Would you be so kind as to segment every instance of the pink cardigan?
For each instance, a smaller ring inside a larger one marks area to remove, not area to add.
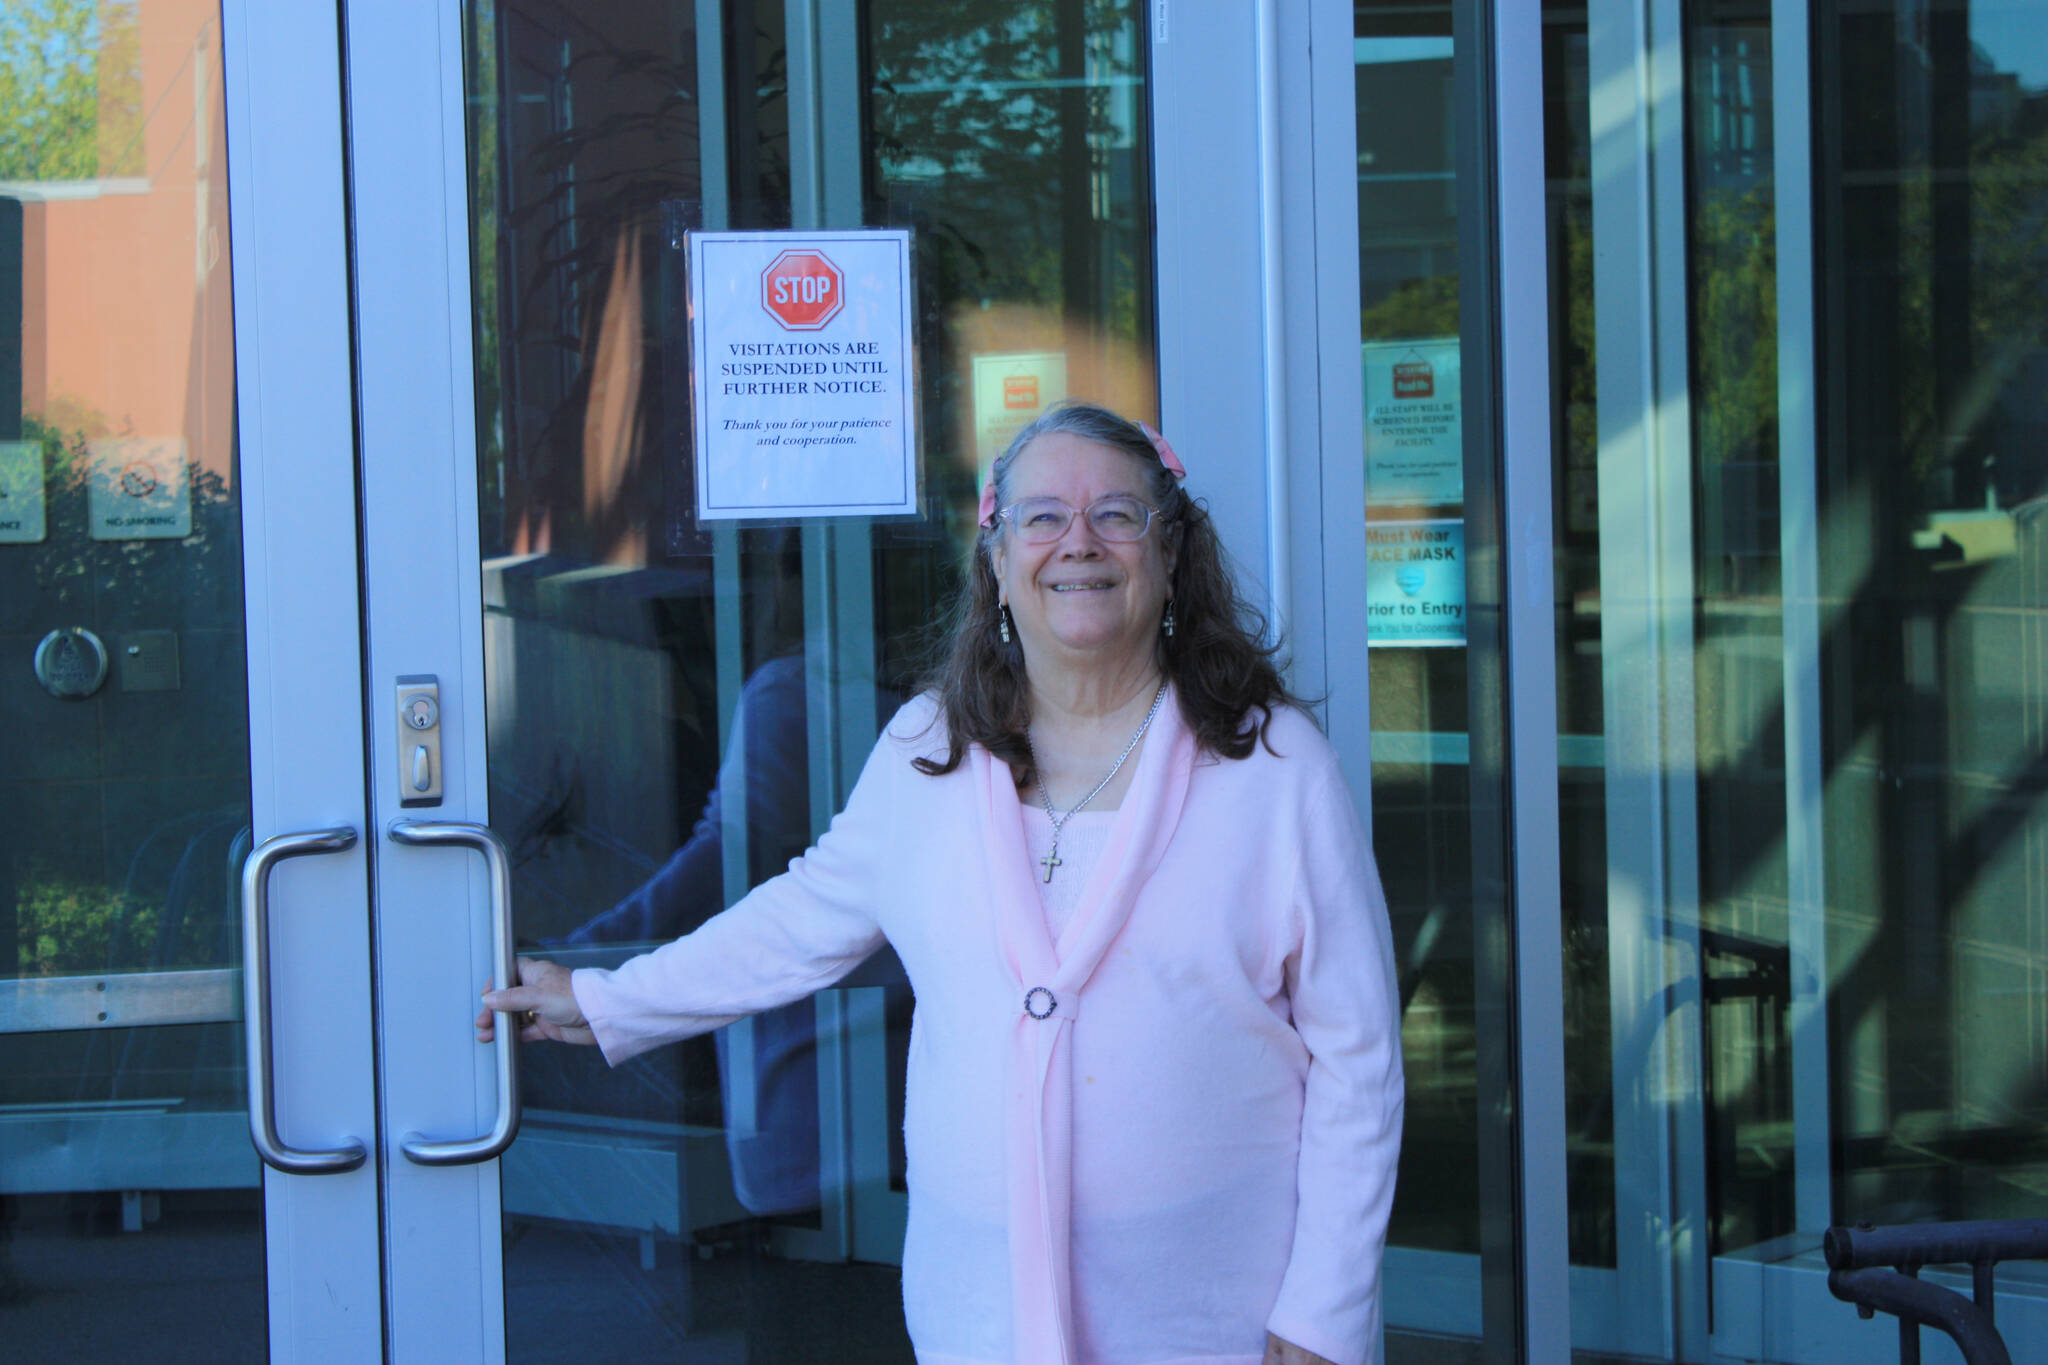
[[[906,705],[877,744],[846,807],[811,851],[697,932],[609,971],[577,970],[574,994],[612,1063],[828,986],[887,940],[900,955],[916,993],[904,1128],[911,1194],[903,1264],[906,1321],[922,1365],[1257,1365],[1267,1330],[1343,1365],[1379,1357],[1379,1271],[1397,1163],[1403,1091],[1392,945],[1377,870],[1332,750],[1305,715],[1282,709],[1264,745],[1243,761],[1200,755],[1172,700],[1160,712],[1098,865],[1060,942],[1050,942],[1025,846],[1018,793],[1006,767],[978,748],[950,775],[927,778],[908,761],[944,750],[944,726],[930,697]]]

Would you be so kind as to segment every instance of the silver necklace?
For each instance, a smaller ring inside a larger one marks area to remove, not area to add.
[[[1039,860],[1044,869],[1043,881],[1049,884],[1056,868],[1063,862],[1058,856],[1058,844],[1064,824],[1103,791],[1114,778],[1149,728],[1161,707],[1167,684],[1162,681],[1147,713],[1105,776],[1079,801],[1063,814],[1054,810],[1044,781],[1043,768],[1038,761],[1027,730],[1025,740],[1037,777],[1038,792],[1053,830],[1051,847],[1047,856]]]

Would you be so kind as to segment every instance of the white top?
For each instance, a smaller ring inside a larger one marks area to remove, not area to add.
[[[1085,810],[1068,817],[1062,827],[1058,851],[1059,862],[1049,883],[1043,877],[1043,862],[1053,846],[1053,823],[1041,806],[1024,806],[1024,836],[1032,867],[1039,869],[1038,890],[1049,932],[1056,942],[1065,931],[1080,903],[1082,892],[1094,871],[1109,840],[1116,812]]]

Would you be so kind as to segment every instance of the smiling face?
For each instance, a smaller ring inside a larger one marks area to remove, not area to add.
[[[1134,542],[1105,541],[1077,514],[1059,539],[1045,544],[1026,544],[1006,520],[990,556],[1002,599],[1009,606],[1035,682],[1041,669],[1140,675],[1149,670],[1169,592],[1175,552],[1171,527],[1155,518],[1147,535]],[[1003,496],[1007,504],[1035,497],[1052,497],[1077,510],[1117,493],[1152,504],[1147,465],[1126,452],[1064,432],[1052,432],[1033,441],[1010,462]]]

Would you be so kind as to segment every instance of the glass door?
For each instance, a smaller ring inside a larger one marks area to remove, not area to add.
[[[372,800],[385,841],[378,871],[382,1074],[393,1132],[471,1140],[508,1127],[494,1058],[470,1042],[467,1021],[493,962],[486,861],[458,848],[394,846],[393,820],[458,825],[506,865],[517,950],[576,964],[608,963],[690,929],[801,852],[842,801],[882,722],[911,694],[923,629],[955,590],[982,468],[1039,407],[1074,393],[1156,421],[1147,109],[1140,6],[713,3],[502,5],[349,14],[370,635],[371,716],[396,715],[401,679],[434,679],[441,750],[439,804],[408,808],[398,724],[372,725]],[[517,1141],[462,1165],[398,1159],[389,1170],[392,1343],[404,1359],[584,1358],[598,1328],[619,1358],[908,1360],[898,1271],[906,1205],[901,1130],[910,999],[901,971],[885,952],[833,991],[614,1069],[582,1049],[521,1049]],[[698,523],[687,477],[683,234],[695,228],[909,228],[921,383],[922,492],[915,515],[885,522]]]
[[[1564,764],[1559,805],[1566,832],[1574,1325],[1580,1345],[1670,1360],[1856,1361],[1896,1350],[1893,1321],[1863,1322],[1828,1294],[1819,1243],[1828,1226],[2042,1217],[2042,977],[2040,575],[2040,363],[2042,23],[2039,3],[1867,6],[1654,3],[1624,23],[1597,6],[1546,10],[1553,271],[1563,295],[1556,342],[1560,730],[1588,761]],[[1998,1269],[1997,1323],[2016,1354],[2043,1338],[2044,1287],[2033,1266]],[[1968,1275],[1929,1269],[1928,1278],[1968,1291]]]
[[[375,1130],[370,1061],[355,570],[338,101],[332,24],[192,0],[12,7],[0,20],[0,484],[0,708],[9,738],[0,808],[0,1330],[20,1358],[375,1359],[380,1349]]]
[[[1344,348],[1347,443],[1324,451],[1323,539],[1356,547],[1331,559],[1324,591],[1333,696],[1345,675],[1337,660],[1370,676],[1345,714],[1331,705],[1330,732],[1343,742],[1369,689],[1369,734],[1356,737],[1369,762],[1372,824],[1399,956],[1409,1108],[1387,1260],[1389,1358],[1415,1360],[1563,1360],[1572,1332],[1562,1178],[1573,1152],[1564,1126],[1562,1053],[1573,1026],[1560,1001],[1557,773],[1584,752],[1555,733],[1550,587],[1537,571],[1553,553],[1547,469],[1552,432],[1540,416],[1549,328],[1539,172],[1541,92],[1530,64],[1515,59],[1538,35],[1533,7],[1357,2],[1321,50],[1339,49],[1353,97],[1344,129],[1348,156],[1328,187],[1356,216],[1322,249],[1356,268],[1341,295],[1359,304],[1324,348]]]
[[[1489,591],[1472,570],[1467,547],[1485,549],[1485,520],[1467,517],[1467,480],[1478,506],[1497,482],[1488,454],[1468,462],[1465,394],[1463,357],[1483,355],[1492,319],[1460,307],[1477,259],[1490,248],[1469,210],[1484,193],[1470,184],[1479,164],[1460,154],[1460,127],[1481,112],[1460,98],[1469,91],[1472,35],[1449,4],[1354,5],[1350,56],[1356,91],[1356,179],[1361,441],[1358,497],[1330,514],[1363,523],[1363,633],[1369,649],[1373,831],[1393,913],[1401,970],[1408,1099],[1404,1152],[1389,1251],[1390,1329],[1479,1340],[1485,1335],[1481,1304],[1482,1156],[1480,1019],[1486,1011],[1479,934],[1505,913],[1506,883],[1480,870],[1501,863],[1505,811],[1483,795],[1489,776],[1472,764],[1473,749],[1498,751],[1504,717],[1477,661],[1500,647],[1467,614]]]
[[[380,1072],[395,1149],[388,1176],[391,1335],[397,1358],[497,1360],[583,1353],[600,1330],[624,1357],[906,1360],[898,1268],[906,1198],[900,1137],[909,996],[886,953],[815,999],[612,1069],[583,1049],[477,1049],[467,1024],[502,949],[604,965],[694,927],[799,853],[839,805],[880,724],[916,685],[921,632],[957,586],[980,473],[1025,418],[1061,396],[1088,396],[1190,433],[1217,523],[1276,619],[1390,855],[1419,1116],[1386,1292],[1402,1360],[1510,1359],[1526,1339],[1562,1340],[1562,1294],[1518,1304],[1515,1118],[1510,908],[1543,878],[1510,855],[1508,727],[1506,647],[1498,419],[1475,401],[1459,430],[1421,433],[1457,488],[1368,490],[1364,375],[1430,369],[1436,426],[1464,368],[1493,378],[1501,324],[1483,305],[1492,185],[1459,176],[1456,146],[1493,102],[1479,77],[1480,7],[1249,7],[1225,27],[1183,23],[1170,6],[749,0],[517,6],[474,0],[347,15],[364,493],[371,807],[376,811]],[[910,229],[920,375],[921,493],[916,514],[890,521],[698,522],[690,479],[685,236],[695,229]],[[1366,651],[1368,608],[1407,575],[1372,576],[1375,531],[1452,545],[1467,524],[1488,571],[1469,580],[1477,626]],[[416,740],[398,717],[434,688],[439,791],[414,792]],[[1391,696],[1369,715],[1366,678]]]

